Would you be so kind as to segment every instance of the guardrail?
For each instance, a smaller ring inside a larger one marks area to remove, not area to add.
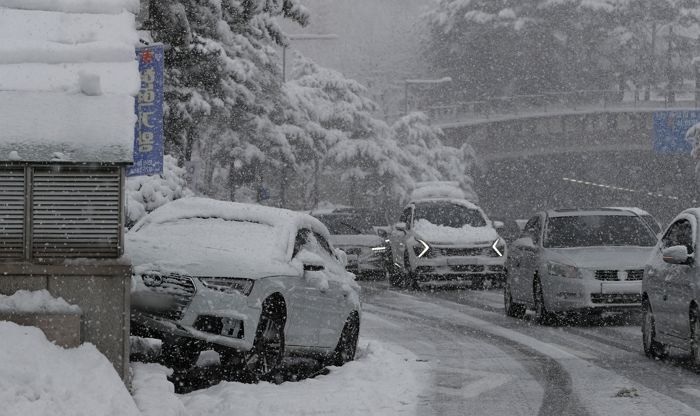
[[[511,116],[531,116],[561,113],[571,113],[598,110],[607,110],[643,108],[700,108],[700,90],[687,90],[664,91],[666,96],[653,96],[648,100],[644,100],[644,91],[596,90],[587,90],[501,97],[493,97],[481,100],[428,106],[414,110],[424,112],[434,121],[438,122],[501,119]]]

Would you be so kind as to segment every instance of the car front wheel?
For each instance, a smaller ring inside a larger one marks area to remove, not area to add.
[[[507,316],[517,318],[519,319],[525,317],[526,309],[524,305],[513,302],[512,294],[510,286],[506,280],[504,286],[504,302],[505,312]]]
[[[544,295],[542,286],[540,280],[536,277],[533,284],[534,302],[535,315],[537,323],[544,325],[550,325],[556,321],[556,316],[552,313],[548,311],[545,305]]]
[[[285,322],[284,315],[273,307],[273,303],[268,302],[264,306],[256,332],[253,348],[244,356],[244,364],[245,368],[251,377],[255,380],[262,380],[267,378],[273,374],[281,365],[285,349],[284,330]]]
[[[662,359],[666,354],[666,347],[661,343],[656,340],[655,323],[655,319],[650,305],[648,301],[643,301],[643,308],[642,325],[643,345],[644,351],[648,358]]]

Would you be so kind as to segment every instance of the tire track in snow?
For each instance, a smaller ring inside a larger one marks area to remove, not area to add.
[[[507,338],[483,331],[464,324],[449,322],[430,316],[385,305],[379,306],[372,304],[370,310],[374,313],[387,315],[410,322],[408,318],[402,314],[423,320],[449,332],[467,334],[482,341],[497,344],[498,347],[505,347],[513,358],[520,362],[523,366],[543,388],[544,394],[538,416],[590,416],[588,412],[574,392],[570,375],[555,359]]]

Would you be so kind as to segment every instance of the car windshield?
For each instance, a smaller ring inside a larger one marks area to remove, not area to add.
[[[544,246],[550,248],[566,248],[604,246],[643,246],[650,247],[656,245],[656,238],[645,223],[637,216],[603,215],[581,215],[579,216],[570,216],[550,217],[547,222],[547,228],[545,233]]]
[[[415,221],[425,220],[434,225],[456,228],[460,228],[465,226],[478,227],[483,227],[487,225],[486,221],[482,214],[476,209],[469,208],[462,205],[451,203],[417,203],[415,209]]]
[[[337,215],[330,214],[316,216],[328,229],[331,234],[336,235],[347,235],[370,234],[374,233],[372,226],[364,217],[357,215],[349,215],[339,214]]]
[[[661,232],[661,228],[656,220],[653,216],[649,215],[642,215],[641,217],[645,222],[652,230],[653,232],[657,234]]]

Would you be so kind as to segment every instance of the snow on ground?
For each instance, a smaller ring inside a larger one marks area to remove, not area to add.
[[[298,382],[277,385],[266,383],[255,385],[230,382],[224,382],[207,389],[180,396],[175,395],[171,385],[166,378],[168,369],[152,364],[137,364],[134,368],[134,386],[136,402],[145,416],[187,415],[192,416],[213,416],[239,414],[248,416],[295,415],[331,415],[338,416],[355,415],[370,416],[415,415],[419,393],[423,391],[429,379],[426,375],[427,364],[416,361],[415,355],[401,347],[361,339],[357,360],[338,368],[332,367],[329,374]]]
[[[39,328],[21,326],[8,322],[0,322],[0,413],[4,416],[138,416],[139,412],[127,390],[111,364],[92,344],[86,344],[74,349],[64,349],[49,342]]]

